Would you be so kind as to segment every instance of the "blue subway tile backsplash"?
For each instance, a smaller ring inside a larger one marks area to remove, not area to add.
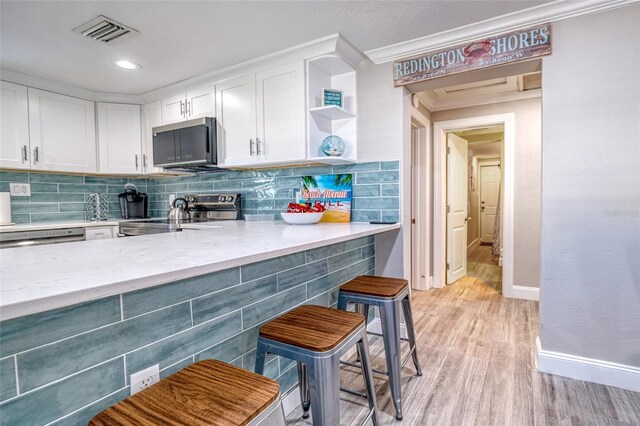
[[[60,174],[8,171],[0,171],[0,191],[8,191],[9,182],[31,182],[32,197],[12,197],[12,220],[17,223],[75,220],[84,220],[84,194],[97,192],[108,193],[110,219],[120,218],[117,194],[122,192],[124,183],[134,183],[140,191],[149,194],[149,216],[154,217],[164,217],[169,209],[169,195],[183,196],[188,193],[227,192],[237,192],[243,195],[243,209],[245,213],[277,213],[285,211],[289,203],[293,201],[296,193],[300,191],[300,176],[339,173],[354,173],[352,221],[368,221],[394,217],[389,211],[399,211],[399,161],[387,161],[327,166],[293,167],[263,170],[223,170],[180,177],[136,178],[66,175]],[[363,197],[369,198],[369,205],[358,206],[358,200]]]

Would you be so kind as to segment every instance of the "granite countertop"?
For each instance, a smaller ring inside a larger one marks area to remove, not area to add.
[[[218,221],[205,224],[189,224],[180,232],[19,248],[3,249],[0,258],[0,320],[10,319],[174,281],[356,238],[398,229],[402,225],[374,225],[366,223],[332,224],[320,224],[304,226],[294,226],[281,222]]]

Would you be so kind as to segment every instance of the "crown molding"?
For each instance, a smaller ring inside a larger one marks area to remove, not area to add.
[[[577,2],[561,0],[557,0],[546,4],[515,12],[423,37],[367,51],[365,53],[375,64],[379,64],[417,55],[430,50],[443,49],[459,44],[470,42],[478,39],[516,30],[528,26],[551,22],[556,22],[584,15],[622,7],[635,3],[640,0],[586,0]]]
[[[76,87],[62,83],[56,82],[33,76],[4,69],[0,71],[0,79],[6,81],[26,86],[91,101],[136,104],[141,104],[141,97],[137,95],[120,94],[100,92],[96,92]]]

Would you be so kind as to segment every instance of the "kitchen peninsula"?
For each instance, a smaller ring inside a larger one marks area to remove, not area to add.
[[[376,225],[361,223],[293,226],[278,222],[227,221],[213,224],[191,225],[181,232],[3,250],[0,262],[2,270],[0,342],[3,392],[14,397],[2,405],[4,420],[27,420],[31,424],[47,423],[61,419],[70,424],[84,422],[102,409],[128,396],[129,375],[158,363],[163,377],[199,359],[215,358],[253,370],[258,324],[300,304],[309,303],[331,306],[336,303],[337,287],[354,276],[375,271],[376,258],[374,235],[395,240],[401,225]],[[298,375],[293,362],[273,357],[267,365],[266,374],[281,382],[283,392],[295,384]]]

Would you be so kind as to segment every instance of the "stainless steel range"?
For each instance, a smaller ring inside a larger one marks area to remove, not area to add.
[[[178,221],[165,219],[155,219],[121,222],[119,224],[119,236],[131,236],[182,231],[184,229],[183,225],[221,220],[236,220],[241,219],[241,194],[200,194],[196,195],[185,195],[188,204],[187,208],[190,214],[191,218],[187,220]]]

